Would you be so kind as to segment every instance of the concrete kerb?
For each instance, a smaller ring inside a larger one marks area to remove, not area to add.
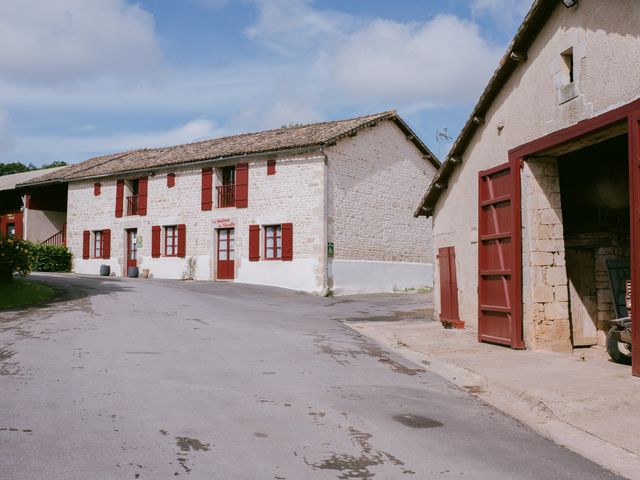
[[[396,336],[388,331],[381,331],[380,324],[376,324],[377,330],[367,329],[367,322],[344,322],[351,329],[383,346],[392,349],[407,360],[426,368],[506,414],[518,420],[546,438],[581,455],[618,475],[631,479],[640,477],[640,456],[630,451],[613,444],[582,428],[566,421],[544,402],[544,398],[513,386],[492,379],[473,370],[412,349],[410,345],[398,345]]]

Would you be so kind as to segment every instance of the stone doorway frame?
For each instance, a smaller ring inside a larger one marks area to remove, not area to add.
[[[554,157],[571,150],[572,145],[577,149],[624,133],[628,134],[631,250],[632,306],[632,375],[640,377],[640,99],[589,119],[584,120],[564,129],[549,134],[509,150],[509,162],[514,171],[520,171],[527,160],[536,157]],[[514,248],[520,251],[520,274],[518,283],[522,298],[522,219],[520,216]],[[514,175],[514,180],[517,184],[517,193],[521,188],[521,175]],[[517,210],[522,211],[521,192],[517,199]]]

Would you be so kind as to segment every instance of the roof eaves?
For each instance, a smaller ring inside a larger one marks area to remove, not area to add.
[[[399,115],[396,110],[391,110],[371,120],[333,137],[324,142],[323,147],[335,145],[340,140],[344,138],[353,136],[359,131],[376,125],[382,121],[387,120],[393,121],[405,134],[410,141],[422,152],[424,159],[430,161],[436,169],[440,169],[441,163],[438,159]]]
[[[558,0],[535,0],[502,58],[497,68],[485,88],[472,112],[454,143],[441,168],[432,181],[418,208],[414,213],[414,217],[432,215],[437,201],[443,190],[447,187],[448,181],[456,166],[462,163],[461,159],[478,127],[482,125],[486,113],[502,88],[518,65],[527,59],[525,54],[558,4]]]

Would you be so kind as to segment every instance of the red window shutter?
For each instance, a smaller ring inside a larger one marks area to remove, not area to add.
[[[241,163],[236,166],[236,181],[235,204],[237,208],[247,208],[248,204],[248,163]]]
[[[147,213],[147,208],[148,186],[148,177],[140,177],[138,185],[138,214],[141,216],[145,216]]]
[[[115,217],[122,217],[123,215],[124,188],[125,184],[124,180],[117,180],[116,189],[116,196]]]
[[[170,188],[174,187],[175,185],[175,173],[168,173],[167,176],[167,187]]]
[[[249,225],[249,261],[258,261],[260,258],[260,225]]]
[[[213,185],[212,168],[202,168],[202,181],[201,204],[201,211],[207,211],[212,209],[212,189]]]
[[[276,160],[268,160],[267,163],[267,175],[275,175],[276,173]]]
[[[110,257],[110,249],[111,235],[111,231],[110,229],[106,229],[102,231],[102,244],[103,254],[102,258],[105,259],[109,259]]]
[[[161,247],[161,226],[152,226],[152,235],[151,242],[152,258],[156,258],[160,257]]]
[[[178,257],[186,257],[186,224],[180,224],[177,226],[178,232]]]
[[[14,218],[15,236],[18,239],[23,239],[24,234],[23,225],[24,219],[24,215],[21,211],[20,213],[16,213]]]
[[[90,232],[89,230],[85,230],[84,232],[83,230],[83,259],[87,259],[90,258]]]
[[[94,184],[94,196],[99,196],[101,193],[101,184],[97,182],[95,183]]]
[[[293,258],[293,225],[290,223],[282,224],[281,230],[282,232],[282,261],[291,261]]]

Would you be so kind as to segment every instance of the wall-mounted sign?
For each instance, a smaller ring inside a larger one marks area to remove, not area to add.
[[[334,256],[334,242],[328,242],[327,247],[327,254],[329,258],[333,258]]]
[[[143,245],[143,241],[142,236],[138,235],[136,239],[136,245],[137,249],[141,249]]]
[[[215,223],[216,228],[231,228],[235,227],[235,223],[233,220],[226,218],[228,219],[218,219],[214,220],[214,225]]]

